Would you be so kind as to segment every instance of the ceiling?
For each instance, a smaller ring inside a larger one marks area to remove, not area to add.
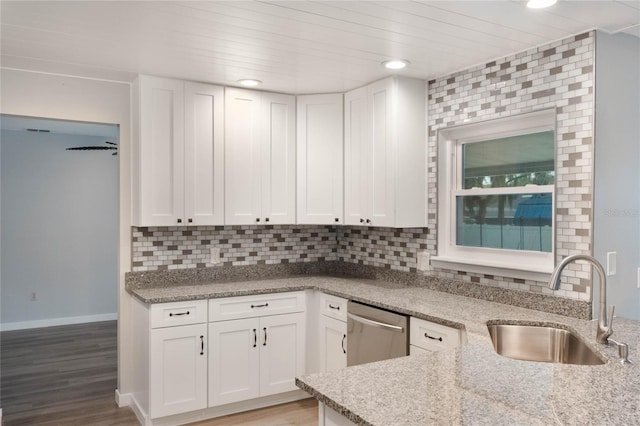
[[[46,133],[103,137],[114,141],[118,136],[119,129],[117,125],[72,121],[43,118],[18,116],[12,115],[0,114],[0,130],[41,132]]]
[[[203,2],[181,1],[80,1],[0,1],[2,66],[131,82],[138,72],[234,86],[240,78],[255,78],[263,81],[262,89],[296,94],[346,91],[383,77],[391,73],[379,64],[394,57],[409,60],[411,65],[399,73],[417,78],[430,79],[591,29],[598,28],[611,33],[626,32],[640,37],[640,0],[562,1],[544,11],[527,9],[523,1],[338,1],[320,2],[298,1],[207,1]]]

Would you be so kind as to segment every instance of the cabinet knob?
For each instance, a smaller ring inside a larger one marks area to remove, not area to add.
[[[336,223],[339,222],[339,218],[335,218],[334,220]]]
[[[362,217],[360,220],[360,223],[364,223],[364,219]]]
[[[177,219],[177,223],[182,223],[182,219]]]
[[[256,222],[260,222],[260,218],[256,218]]]
[[[192,217],[191,219],[190,217],[188,220],[188,223],[192,223],[193,221]]]
[[[269,222],[269,218],[267,218],[269,217],[265,218],[265,222]]]
[[[370,219],[366,219],[366,223],[369,224],[371,223],[371,220]]]

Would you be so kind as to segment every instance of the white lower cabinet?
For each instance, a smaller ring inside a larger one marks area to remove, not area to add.
[[[347,324],[339,320],[323,315],[320,320],[320,346],[321,350],[320,357],[320,371],[322,372],[338,370],[347,367],[346,345],[347,331]]]
[[[151,329],[149,377],[150,381],[150,418],[156,418],[206,408],[207,404],[207,380],[206,376],[207,364],[206,341],[207,323],[200,324]]]
[[[466,333],[462,330],[446,326],[417,318],[410,317],[410,355],[428,352],[436,352],[441,350],[452,349],[460,346],[466,343]]]
[[[324,403],[320,402],[319,405],[319,417],[318,426],[355,426],[355,424],[345,417],[338,413],[334,410],[326,406]]]
[[[287,294],[266,295],[249,298],[238,298],[240,302],[262,310],[265,316],[209,322],[209,403],[210,407],[296,390],[295,376],[305,374],[305,312],[297,312],[274,315],[269,315],[269,310],[283,310],[278,304]],[[296,299],[302,297],[302,304],[292,304],[292,310],[304,310],[304,293],[290,293]],[[221,300],[210,301],[210,306],[224,306],[225,302]],[[242,311],[241,306],[235,306],[236,311]],[[225,300],[234,301],[230,298]]]

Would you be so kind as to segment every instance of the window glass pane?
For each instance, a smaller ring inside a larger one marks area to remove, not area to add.
[[[552,214],[553,210],[551,193],[539,193],[537,194],[517,194],[473,196],[457,196],[457,226],[456,231],[457,245],[464,246],[552,252]]]
[[[462,170],[462,189],[479,188],[512,187],[524,186],[528,184],[549,185],[554,184],[554,131],[549,131],[534,133],[472,143],[467,143],[462,146],[463,153]]]

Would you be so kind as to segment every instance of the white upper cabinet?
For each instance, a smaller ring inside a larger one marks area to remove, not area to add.
[[[425,81],[396,77],[391,77],[345,94],[345,224],[358,225],[400,227],[426,227],[426,132]]]
[[[272,224],[295,224],[295,100],[294,96],[258,92],[231,88],[226,90],[225,99],[226,118],[225,137],[225,222],[230,225],[271,223]]]
[[[223,196],[223,88],[209,85],[189,83],[181,81],[140,75],[135,85],[136,89],[133,99],[134,123],[135,133],[133,155],[133,225],[140,226],[215,225],[224,223]]]
[[[309,95],[297,97],[297,224],[343,224],[343,94],[328,94],[326,95]]]
[[[184,214],[188,224],[199,225],[219,225],[224,223],[224,130],[223,126],[224,106],[223,88],[206,84],[190,83],[185,83],[185,201]]]

